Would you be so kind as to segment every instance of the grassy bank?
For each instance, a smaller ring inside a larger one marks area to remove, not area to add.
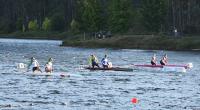
[[[63,42],[62,46],[72,46],[77,47],[96,48],[118,48],[135,49],[139,49],[168,50],[199,50],[200,48],[200,38],[199,36],[187,37],[188,36],[176,38],[168,36],[152,35],[132,35],[114,36],[110,38],[102,39],[92,39],[89,37],[83,37],[83,35],[77,35],[75,36],[69,33],[65,32],[59,33],[61,32],[50,32],[38,31],[36,32],[16,32],[8,34],[0,34],[1,39],[2,38],[8,38],[27,39],[44,39],[59,40],[63,40]]]
[[[0,38],[10,38],[25,39],[47,39],[56,40],[60,40],[65,39],[70,36],[67,32],[61,32],[63,33],[57,32],[52,32],[36,31],[31,31],[27,32],[15,32],[7,34],[0,34]]]
[[[86,40],[67,40],[63,41],[63,46],[71,46],[80,47],[97,48],[118,48],[137,49],[144,49],[163,50],[193,50],[200,49],[200,37],[184,37],[178,38],[163,36],[144,35],[129,35],[125,36],[117,36],[110,38],[104,39]]]

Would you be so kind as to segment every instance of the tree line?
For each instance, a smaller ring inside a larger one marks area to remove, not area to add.
[[[176,28],[180,33],[189,34],[199,34],[200,30],[200,0],[0,0],[0,33],[9,33],[19,31],[25,32],[26,31],[47,31],[72,32],[76,34],[83,32],[87,32],[110,31],[113,33],[135,33],[139,32],[143,33],[147,32],[154,33],[168,33],[172,32]]]

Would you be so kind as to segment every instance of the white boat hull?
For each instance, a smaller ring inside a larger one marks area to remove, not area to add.
[[[38,71],[36,72],[25,72],[22,74],[29,75],[42,76],[55,76],[66,77],[70,77],[70,74],[65,72],[56,72],[48,73],[44,72],[42,73]]]

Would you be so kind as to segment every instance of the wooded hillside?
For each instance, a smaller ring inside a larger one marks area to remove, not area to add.
[[[185,34],[200,34],[200,0],[0,0],[0,33],[9,33],[19,31],[25,32],[26,31],[47,31],[72,32],[76,34],[82,32],[89,32],[110,31],[113,33],[126,33],[128,32],[133,34],[139,32],[168,33],[172,32],[176,28],[180,33]]]

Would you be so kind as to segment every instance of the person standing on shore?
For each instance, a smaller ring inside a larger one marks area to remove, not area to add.
[[[177,37],[178,37],[178,32],[176,26],[174,29],[174,36]]]

